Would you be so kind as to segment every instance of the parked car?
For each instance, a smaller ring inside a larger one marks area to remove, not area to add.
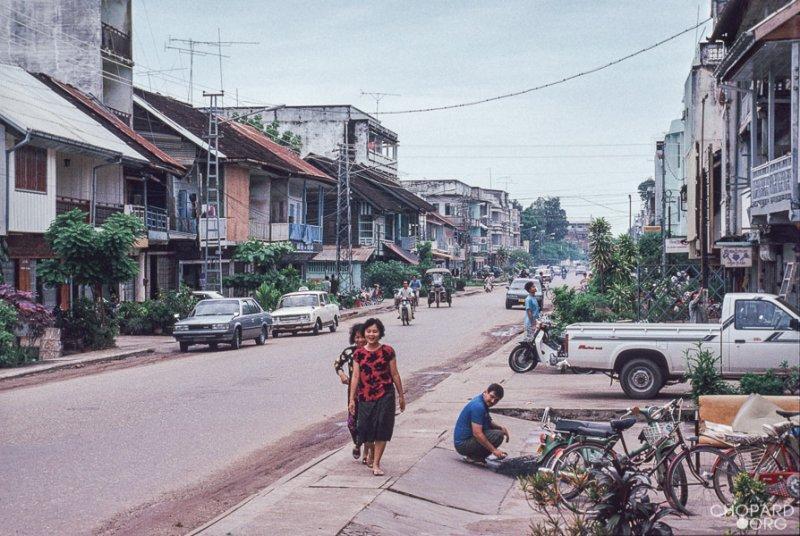
[[[327,292],[321,291],[300,291],[282,296],[277,309],[272,313],[273,325],[273,333],[277,337],[279,333],[289,333],[296,334],[302,331],[310,331],[316,336],[324,327],[328,327],[331,332],[335,332],[339,323],[339,306],[332,302]]]
[[[211,299],[225,299],[225,296],[215,291],[211,291],[200,290],[196,291],[191,291],[191,295],[200,300]]]
[[[725,378],[737,378],[746,373],[763,373],[771,369],[777,369],[783,361],[796,364],[800,345],[800,311],[785,301],[773,295],[750,293],[727,293],[723,299],[720,323],[695,324],[683,323],[579,323],[566,326],[567,341],[565,345],[569,366],[584,370],[599,371],[619,380],[624,391],[631,398],[643,399],[654,398],[665,384],[683,382],[686,369],[686,352],[697,348],[699,343],[720,358],[720,373]]]
[[[525,284],[529,281],[533,281],[536,287],[536,298],[540,308],[543,309],[544,299],[544,292],[542,282],[537,276],[533,278],[515,278],[509,286],[507,290],[505,303],[506,309],[510,309],[516,305],[524,305],[526,299],[528,295],[524,288]]]
[[[240,348],[243,340],[254,339],[257,345],[263,345],[270,335],[272,322],[271,315],[263,310],[253,298],[225,298],[223,299],[208,299],[199,301],[188,317],[175,323],[173,332],[182,352],[187,352],[191,344],[208,344],[212,350],[217,348],[218,343],[230,344],[234,349]]]
[[[587,274],[587,269],[586,267],[582,265],[578,265],[575,269],[575,274],[577,275],[581,275],[586,276]]]

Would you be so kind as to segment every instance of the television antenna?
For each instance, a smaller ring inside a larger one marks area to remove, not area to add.
[[[402,96],[399,94],[390,93],[382,92],[369,92],[361,90],[360,94],[364,96],[366,95],[372,97],[375,101],[375,115],[379,114],[379,109],[380,101],[384,98],[388,96]]]

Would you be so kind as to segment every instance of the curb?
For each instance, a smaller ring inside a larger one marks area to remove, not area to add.
[[[346,446],[342,446],[331,450],[298,467],[292,471],[261,490],[252,494],[227,510],[201,526],[194,529],[184,536],[195,536],[212,527],[219,522],[235,512],[256,498],[270,493],[299,476],[336,453],[342,450]]]
[[[154,348],[147,348],[122,352],[108,356],[101,357],[94,359],[89,359],[81,361],[77,361],[60,363],[55,363],[51,366],[41,369],[25,371],[23,370],[16,374],[0,378],[0,382],[21,378],[38,374],[42,374],[57,370],[72,368],[78,368],[87,364],[92,364],[125,359],[156,352]]]

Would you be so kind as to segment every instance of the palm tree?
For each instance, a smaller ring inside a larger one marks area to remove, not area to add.
[[[613,240],[610,225],[605,218],[600,217],[590,221],[589,229],[590,262],[593,270],[599,281],[601,290],[605,290],[605,283],[606,275],[612,266],[613,260]]]

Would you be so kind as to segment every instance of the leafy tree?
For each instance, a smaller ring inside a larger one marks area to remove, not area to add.
[[[302,148],[302,137],[288,130],[281,133],[279,129],[280,125],[278,121],[274,119],[269,125],[264,125],[260,115],[239,116],[239,114],[234,113],[233,118],[235,121],[255,127],[273,141],[279,144],[290,148],[299,153]]]
[[[388,295],[396,289],[401,287],[404,280],[409,280],[419,273],[416,268],[402,262],[393,260],[389,261],[376,261],[369,264],[365,269],[365,275],[367,284],[371,286],[378,283],[383,289],[384,295]]]
[[[646,201],[650,195],[648,191],[655,187],[655,182],[653,178],[648,178],[640,183],[637,189],[639,194],[642,201]]]
[[[514,250],[509,253],[509,264],[514,268],[528,267],[532,266],[534,261],[532,256],[527,252],[523,250]]]
[[[585,258],[585,254],[581,251],[579,247],[574,244],[563,241],[545,242],[537,249],[536,259],[540,262],[547,262],[554,263],[566,259],[580,259]]]
[[[662,241],[661,234],[657,232],[648,232],[640,236],[638,241],[638,245],[640,256],[640,263],[646,266],[650,265],[654,266],[660,264],[662,253]]]
[[[428,241],[417,243],[417,254],[419,258],[419,270],[422,274],[428,269],[433,268],[434,264],[432,250],[432,242]]]
[[[506,266],[508,262],[509,258],[509,250],[502,246],[497,249],[495,255],[496,265],[502,268]]]
[[[76,284],[92,286],[96,300],[102,298],[102,285],[112,286],[132,280],[138,274],[138,262],[131,256],[134,244],[138,238],[144,235],[144,227],[142,221],[136,216],[117,213],[110,216],[102,226],[94,227],[85,221],[86,216],[83,211],[77,209],[58,215],[45,233],[45,240],[56,258],[42,261],[38,268],[38,275],[47,283],[52,285],[65,283],[71,278]]]
[[[254,272],[237,274],[223,279],[223,286],[232,287],[239,292],[247,293],[253,291],[266,283],[276,292],[280,294],[296,291],[300,284],[299,272],[288,264],[289,254],[294,251],[294,246],[289,242],[266,243],[258,240],[251,239],[237,246],[233,259],[253,265]]]
[[[599,289],[601,292],[605,290],[608,273],[612,266],[613,261],[614,247],[610,224],[603,217],[592,219],[589,226],[590,261],[595,275],[598,279]]]
[[[520,221],[521,225],[521,235],[523,240],[529,240],[533,244],[535,239],[538,237],[539,219],[534,211],[533,204],[521,211]]]

